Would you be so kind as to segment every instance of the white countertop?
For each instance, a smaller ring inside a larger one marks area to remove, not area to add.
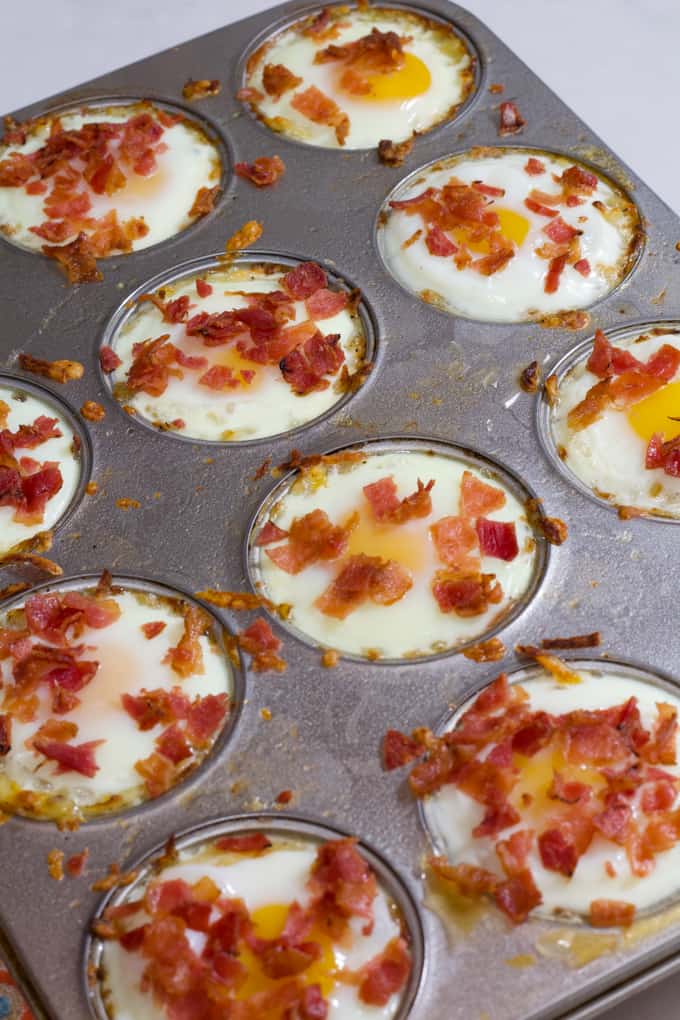
[[[677,103],[680,92],[680,2],[674,0],[479,0],[461,1],[493,30],[674,209],[680,212],[680,138]],[[0,64],[0,95],[5,113],[166,48],[273,6],[276,0],[122,0],[36,0],[18,5],[5,0],[2,60]],[[680,1014],[680,975],[603,1015],[604,1020],[671,1020]]]

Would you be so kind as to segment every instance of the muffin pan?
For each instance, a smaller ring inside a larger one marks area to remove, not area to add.
[[[88,426],[97,494],[79,492],[78,504],[56,533],[52,555],[68,577],[101,572],[147,578],[181,591],[249,589],[244,544],[257,509],[277,483],[268,468],[287,461],[294,445],[307,455],[385,436],[448,442],[490,458],[544,500],[545,511],[569,523],[569,540],[552,551],[539,592],[500,632],[505,645],[600,630],[603,649],[656,675],[674,674],[680,659],[680,633],[673,623],[677,592],[674,569],[680,531],[655,520],[620,520],[565,479],[541,447],[536,424],[537,397],[521,392],[517,377],[535,359],[545,374],[593,331],[680,317],[679,219],[474,16],[445,0],[430,0],[426,10],[459,26],[479,54],[479,90],[456,118],[419,138],[400,170],[381,165],[374,151],[336,151],[295,144],[264,129],[237,100],[244,53],[283,20],[312,8],[296,1],[170,50],[15,114],[19,120],[51,109],[137,95],[181,107],[204,122],[228,154],[224,192],[214,211],[183,233],[148,249],[102,260],[102,283],[70,287],[53,261],[5,244],[0,279],[5,311],[2,370],[28,382],[17,368],[17,352],[82,361],[83,379],[47,389],[77,408],[89,399],[101,402],[107,417]],[[584,1019],[680,966],[680,935],[673,912],[662,914],[623,943],[606,934],[590,934],[589,964],[571,968],[566,950],[576,929],[536,919],[513,931],[491,912],[469,931],[458,930],[433,904],[422,882],[422,860],[430,848],[415,805],[402,791],[403,774],[382,772],[379,743],[387,728],[435,725],[445,704],[458,705],[501,669],[451,654],[417,664],[341,660],[334,669],[322,669],[320,652],[275,624],[289,668],[283,675],[246,673],[242,712],[204,767],[179,790],[115,817],[89,821],[76,832],[59,832],[51,824],[13,817],[0,828],[4,880],[0,908],[1,943],[38,1017],[91,1019],[84,944],[100,898],[89,886],[116,861],[124,870],[162,844],[170,833],[243,813],[265,828],[271,816],[259,817],[282,789],[292,789],[294,814],[354,833],[384,856],[417,904],[427,965],[408,1020],[547,1020],[564,1015]],[[294,435],[239,445],[181,441],[125,418],[99,371],[99,348],[117,310],[140,286],[192,260],[215,258],[231,235],[248,220],[260,220],[265,232],[249,254],[314,259],[361,288],[379,352],[371,375],[350,401]],[[597,167],[628,191],[644,219],[645,246],[626,282],[590,310],[590,323],[579,332],[522,324],[479,323],[450,316],[409,296],[386,272],[376,248],[374,226],[383,201],[402,179],[433,161],[478,145],[497,145],[500,99],[515,102],[527,123],[512,144],[568,153]],[[232,163],[278,153],[288,170],[274,188],[261,190],[231,177]],[[72,854],[90,848],[86,876],[57,883],[48,874],[47,855],[55,847]],[[189,107],[180,98],[187,78],[221,78],[222,93]],[[253,616],[216,611],[229,630],[241,629]],[[42,578],[7,567],[0,574],[1,583]],[[488,91],[493,82],[505,86],[502,96]],[[517,665],[510,651],[502,666]]]

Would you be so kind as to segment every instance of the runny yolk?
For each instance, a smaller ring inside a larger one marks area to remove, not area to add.
[[[297,976],[306,985],[318,984],[324,997],[329,997],[335,984],[336,963],[332,940],[322,931],[314,927],[304,941],[316,942],[322,948],[321,956]],[[236,993],[236,999],[245,999],[255,994],[275,988],[286,982],[288,978],[272,979],[263,972],[259,958],[243,943],[239,951],[239,960],[247,970],[247,977]],[[258,937],[266,939],[274,939],[279,937],[283,931],[289,910],[289,904],[272,904],[252,911],[251,918],[254,924],[254,934]],[[280,1007],[271,1014],[267,1014],[266,1020],[280,1020]]]
[[[680,381],[669,383],[644,399],[634,404],[627,413],[628,420],[634,430],[643,440],[648,441],[654,433],[662,433],[666,441],[680,435],[680,421],[670,420],[674,418],[680,418]]]
[[[514,243],[519,249],[522,245],[530,228],[530,222],[522,215],[510,209],[491,206],[492,210],[498,215],[500,231],[506,239]],[[491,251],[487,240],[475,241],[470,241],[465,227],[459,227],[450,232],[455,242],[464,245],[472,252],[478,254],[487,254]]]
[[[367,101],[400,100],[407,100],[423,94],[431,87],[431,74],[425,63],[412,53],[405,52],[402,66],[398,69],[385,73],[376,73],[365,77],[370,86],[370,92],[359,95],[353,94],[353,98]]]
[[[511,802],[525,818],[529,815],[537,820],[544,820],[558,808],[561,802],[547,796],[552,783],[554,772],[558,772],[566,782],[579,782],[592,786],[595,792],[605,785],[606,781],[597,769],[568,762],[560,749],[549,746],[531,757],[517,754],[513,755],[513,764],[519,769],[519,779],[510,796]],[[532,799],[529,805],[522,800],[522,794],[528,794]]]
[[[102,642],[97,643],[96,648],[82,657],[98,661],[99,666],[94,679],[87,687],[86,696],[82,699],[80,712],[92,718],[101,720],[110,717],[111,709],[120,709],[122,694],[130,692],[132,678],[139,675],[144,668],[133,650],[134,640],[126,646],[119,642]],[[158,686],[150,682],[149,687]]]
[[[230,368],[239,383],[238,389],[245,388],[252,390],[256,388],[263,379],[258,364],[243,358],[235,346],[230,345],[219,352],[215,360],[215,364],[226,366]],[[253,373],[252,379],[247,373],[245,380],[240,372]],[[237,387],[230,391],[237,392]]]
[[[154,172],[147,176],[136,174],[126,170],[127,180],[123,188],[112,196],[113,204],[116,200],[139,199],[150,199],[161,192],[167,185],[169,176],[168,171],[161,165]]]
[[[379,556],[387,560],[393,560],[417,574],[424,568],[428,551],[426,534],[421,522],[415,521],[415,529],[407,524],[398,524],[380,523],[360,512],[358,523],[350,533],[348,551],[350,555],[363,554],[371,556]]]

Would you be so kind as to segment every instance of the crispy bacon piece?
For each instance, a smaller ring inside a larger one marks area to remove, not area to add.
[[[436,256],[447,257],[454,255],[459,249],[436,223],[429,227],[425,237],[425,244],[431,254]]]
[[[70,877],[79,877],[83,874],[89,855],[89,851],[87,847],[84,850],[76,854],[70,856],[66,861],[66,869]]]
[[[636,909],[633,904],[621,901],[602,899],[591,900],[589,911],[589,921],[592,926],[597,928],[608,927],[629,927],[634,921]]]
[[[279,528],[273,521],[268,520],[260,530],[255,541],[255,545],[260,546],[265,546],[281,540],[289,536],[289,532]]]
[[[482,555],[498,558],[507,561],[511,561],[518,555],[519,549],[517,541],[515,522],[505,522],[493,521],[483,517],[478,517],[475,527]]]
[[[460,504],[460,514],[473,519],[488,514],[503,507],[506,502],[506,495],[501,489],[484,483],[471,472],[466,470],[463,474],[461,483]]]
[[[24,370],[48,378],[53,381],[61,383],[82,378],[84,371],[84,367],[80,362],[68,360],[60,360],[50,361],[22,352],[19,356],[19,365]]]
[[[192,101],[205,98],[217,96],[221,90],[221,82],[216,79],[209,80],[205,79],[194,80],[189,78],[182,88],[182,94],[185,99]]]
[[[378,521],[399,524],[404,523],[412,519],[418,519],[426,517],[432,512],[432,506],[430,492],[434,485],[434,479],[425,484],[418,478],[416,491],[400,501],[397,495],[397,488],[391,475],[363,487],[363,493],[371,506],[374,516]]]
[[[372,77],[377,74],[388,74],[403,66],[404,59],[403,44],[406,40],[393,31],[385,32],[374,27],[370,33],[351,42],[340,45],[332,44],[315,54],[315,63],[338,62],[344,65],[340,77],[340,85],[343,90],[359,96],[371,95],[372,89]]]
[[[480,615],[487,611],[490,605],[499,603],[503,596],[502,588],[494,574],[465,573],[454,568],[436,571],[432,586],[432,591],[441,611],[445,613],[452,612],[461,617],[466,617]]]
[[[665,442],[662,433],[654,433],[649,440],[645,456],[645,468],[649,470],[660,468],[668,475],[674,477],[680,477],[680,442],[677,437]]]
[[[177,724],[173,724],[165,730],[157,737],[155,742],[160,754],[170,760],[176,765],[192,756],[192,751],[183,731]]]
[[[535,157],[530,157],[524,167],[525,172],[532,176],[537,176],[545,173],[545,165],[542,161]]]
[[[383,739],[382,750],[385,770],[389,771],[400,768],[421,756],[425,749],[417,740],[399,731],[392,729],[387,731]]]
[[[190,707],[190,702],[188,698],[179,687],[173,687],[170,693],[161,688],[149,691],[144,689],[136,696],[125,693],[121,696],[122,707],[136,722],[140,730],[145,731],[149,730],[160,724],[166,725],[187,717]]]
[[[494,662],[502,660],[506,653],[506,649],[501,639],[497,638],[491,638],[463,650],[464,657],[475,662]]]
[[[313,562],[335,560],[346,551],[349,533],[355,522],[351,521],[345,526],[337,526],[332,524],[325,511],[316,509],[300,518],[295,518],[289,527],[288,542],[273,549],[266,549],[267,555],[279,568],[295,575]]]
[[[294,300],[306,300],[319,290],[326,287],[327,277],[323,268],[314,262],[304,262],[285,274],[282,280],[282,285],[287,294]]]
[[[169,649],[163,661],[169,664],[175,673],[184,678],[196,675],[202,675],[205,671],[202,648],[200,642],[201,636],[205,634],[209,626],[209,622],[205,612],[196,606],[186,605],[183,610],[184,622],[183,633],[177,645]]]
[[[228,852],[239,853],[259,853],[269,848],[272,844],[268,837],[262,832],[254,832],[241,835],[219,837],[215,842],[217,849]]]
[[[160,796],[171,788],[176,774],[176,768],[172,762],[159,753],[155,751],[145,759],[141,759],[135,763],[135,771],[143,778],[148,797],[155,798]]]
[[[348,115],[341,110],[334,101],[315,86],[311,85],[303,91],[295,94],[291,101],[291,106],[305,117],[315,123],[325,125],[334,128],[338,145],[343,146],[349,132],[350,124]]]
[[[494,897],[496,904],[514,924],[519,924],[526,920],[532,910],[542,903],[542,895],[536,886],[530,871],[527,869],[498,885]]]
[[[101,281],[103,277],[97,266],[91,243],[86,234],[82,231],[73,241],[67,244],[54,246],[50,245],[43,245],[42,250],[44,254],[56,260],[63,268],[70,283],[93,282]]]
[[[100,349],[99,356],[100,363],[102,370],[105,374],[110,374],[118,368],[122,364],[122,360],[111,347],[105,345]]]
[[[171,377],[182,378],[182,372],[173,366],[176,359],[176,346],[169,342],[169,334],[163,334],[155,339],[148,339],[134,345],[132,363],[127,374],[127,387],[134,392],[144,391],[152,396],[160,396],[165,392]]]
[[[543,232],[557,245],[567,244],[583,232],[567,224],[559,215],[543,228]]]
[[[545,293],[552,293],[556,292],[559,286],[559,281],[562,273],[566,265],[567,259],[567,255],[562,255],[554,257],[550,261],[548,271],[545,278],[544,287]]]
[[[302,83],[303,79],[292,72],[282,64],[273,64],[269,63],[264,65],[262,76],[263,85],[265,92],[275,100],[279,100],[284,93],[296,87]]]
[[[431,535],[441,562],[462,571],[469,570],[473,572],[479,567],[479,556],[471,551],[477,549],[478,542],[476,530],[467,517],[461,516],[447,516],[434,523],[430,528]]]
[[[586,364],[588,370],[602,379],[618,374],[631,369],[642,367],[641,362],[628,352],[613,346],[602,331],[598,329],[595,334],[593,348]]]
[[[196,219],[204,216],[208,214],[213,210],[221,189],[219,185],[209,188],[204,186],[198,189],[191,207],[188,214],[191,219]]]
[[[398,167],[402,166],[405,160],[412,150],[413,146],[413,138],[410,138],[400,143],[396,143],[388,139],[383,139],[379,141],[378,148],[378,158],[382,164],[392,167]]]
[[[601,634],[599,631],[581,635],[576,635],[565,638],[546,638],[541,641],[541,648],[548,650],[555,650],[581,648],[598,647],[601,643]]]
[[[315,320],[330,318],[338,314],[348,306],[349,299],[347,294],[343,291],[332,291],[325,288],[321,288],[313,293],[305,302],[305,306],[310,319]]]
[[[368,864],[356,847],[356,839],[349,837],[324,843],[319,847],[307,886],[312,898],[310,909],[318,914],[331,931],[337,930],[340,921],[340,934],[344,931],[347,920],[353,917],[365,919],[364,934],[369,934],[373,924],[373,903],[377,890],[376,879]]]
[[[358,554],[349,557],[334,580],[315,602],[315,606],[326,615],[339,619],[343,619],[369,599],[379,605],[390,605],[400,600],[412,586],[411,574],[397,562],[363,554]]]
[[[284,162],[278,155],[271,157],[257,157],[253,163],[242,162],[234,164],[234,172],[239,176],[250,181],[259,188],[268,187],[274,184],[283,176],[286,168]]]
[[[282,673],[286,668],[286,663],[276,653],[280,650],[282,643],[274,634],[269,623],[260,617],[238,635],[238,645],[252,656],[251,667],[256,672],[261,672],[272,669]]]
[[[500,104],[500,115],[499,134],[502,136],[518,133],[525,126],[526,122],[513,102],[505,101]]]
[[[575,192],[581,194],[590,195],[598,185],[598,179],[596,175],[577,165],[572,165],[563,172],[561,176],[561,182],[564,189],[569,192]]]
[[[95,759],[94,752],[97,747],[106,741],[98,740],[86,742],[79,745],[73,745],[59,741],[36,738],[32,741],[34,749],[45,757],[58,763],[58,773],[75,771],[91,779],[99,769]]]
[[[527,197],[524,201],[525,206],[531,211],[537,214],[550,218],[556,217],[558,214],[556,210],[539,202],[531,197]]]
[[[362,967],[360,972],[359,997],[365,1003],[375,1006],[385,1006],[393,995],[401,989],[407,981],[411,968],[411,956],[406,943],[403,937],[394,937],[387,945],[384,950]]]
[[[294,349],[281,360],[280,367],[285,380],[297,394],[304,395],[313,391],[325,389],[329,386],[328,380],[322,377],[337,373],[345,360],[344,352],[340,344],[340,334],[331,334],[324,336],[317,330],[314,335]]]

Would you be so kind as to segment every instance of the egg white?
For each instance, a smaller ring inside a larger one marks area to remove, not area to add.
[[[379,243],[386,266],[399,283],[408,290],[451,313],[483,321],[498,322],[518,322],[561,311],[587,307],[608,293],[621,280],[635,229],[635,214],[624,214],[615,225],[592,206],[593,201],[602,201],[608,208],[629,202],[599,175],[597,188],[584,204],[571,208],[561,204],[557,209],[565,222],[583,232],[580,241],[582,257],[588,260],[592,271],[585,278],[571,266],[565,266],[555,293],[544,293],[544,282],[550,261],[535,254],[534,249],[549,240],[542,231],[550,220],[529,210],[523,202],[533,188],[555,195],[561,191],[551,178],[575,163],[571,158],[538,154],[546,169],[543,175],[531,176],[523,169],[531,152],[504,150],[497,156],[468,155],[446,158],[423,171],[389,196],[389,200],[405,200],[421,194],[429,187],[442,188],[453,176],[467,184],[480,180],[490,186],[505,189],[505,196],[493,200],[488,209],[510,209],[525,218],[531,226],[520,248],[503,269],[490,276],[483,276],[470,267],[458,271],[451,257],[430,255],[425,242],[425,229],[414,243],[404,246],[418,228],[425,226],[420,216],[386,206],[379,232]]]
[[[183,622],[178,605],[164,598],[157,599],[128,590],[114,596],[122,611],[120,617],[109,626],[101,629],[86,628],[81,640],[87,647],[82,658],[99,662],[99,668],[91,682],[77,694],[82,703],[62,718],[78,724],[78,732],[71,742],[75,744],[101,739],[106,740],[94,752],[99,769],[92,779],[72,770],[58,775],[58,764],[24,747],[24,741],[35,733],[39,726],[51,716],[49,692],[39,689],[40,704],[36,720],[27,724],[12,720],[12,750],[0,762],[2,789],[33,791],[63,798],[75,806],[88,808],[103,804],[110,797],[121,795],[128,801],[144,799],[142,780],[134,767],[136,762],[147,757],[155,750],[155,740],[165,728],[162,724],[143,732],[122,706],[121,694],[138,695],[142,689],[169,689],[178,685],[191,699],[197,695],[232,693],[232,671],[223,653],[205,636],[199,637],[206,672],[182,679],[162,660],[169,648],[177,644],[183,632]],[[166,628],[152,640],[147,639],[141,629],[142,623],[164,621]],[[0,679],[10,683],[12,659],[0,661]],[[0,616],[0,626],[6,625],[6,618]]]
[[[156,156],[157,168],[149,177],[131,176],[124,188],[110,196],[97,194],[87,187],[92,206],[86,217],[99,218],[115,208],[119,221],[141,217],[150,229],[145,236],[132,241],[132,250],[139,250],[160,242],[185,229],[195,219],[188,215],[199,189],[218,185],[221,174],[221,161],[216,147],[193,121],[187,120],[165,128],[161,140],[168,148]],[[38,226],[49,218],[43,209],[43,203],[48,194],[30,195],[21,187],[0,187],[0,229],[14,244],[39,252],[47,242],[29,230],[30,226]],[[58,114],[64,130],[77,130],[87,123],[96,122],[120,123],[140,113],[154,113],[153,105],[144,103],[140,104],[91,107]],[[0,161],[14,152],[29,154],[39,149],[47,140],[54,117],[46,116],[31,127],[25,144],[0,147]]]
[[[269,905],[297,902],[305,906],[310,897],[305,885],[315,858],[315,847],[305,843],[294,845],[274,842],[273,848],[265,854],[233,860],[233,855],[205,852],[200,853],[200,862],[194,861],[191,852],[184,853],[179,863],[162,871],[163,880],[182,878],[190,884],[205,876],[210,877],[228,898],[242,898],[250,912]],[[116,941],[106,941],[103,948],[102,961],[104,973],[103,990],[113,1020],[159,1020],[159,1009],[150,997],[139,990],[144,961],[137,953],[126,952]],[[373,904],[375,924],[371,935],[363,935],[360,930],[364,922],[355,918],[350,922],[354,942],[346,947],[334,947],[336,966],[357,969],[380,952],[391,939],[399,935],[399,926],[385,891],[380,886]],[[371,1006],[361,1002],[354,987],[337,983],[329,997],[328,1020],[391,1020],[399,1007],[400,995],[396,992],[384,1007]],[[197,932],[187,932],[194,951],[201,952],[206,937]],[[134,924],[143,922],[146,915],[140,912],[138,923],[135,915]]]
[[[280,132],[317,146],[339,148],[334,128],[311,122],[290,105],[294,95],[313,85],[333,100],[350,118],[350,128],[343,149],[374,148],[382,138],[400,142],[429,129],[447,117],[465,98],[470,89],[473,61],[464,42],[446,27],[435,27],[425,18],[416,14],[376,7],[366,11],[352,10],[342,17],[337,37],[319,42],[299,34],[294,25],[270,40],[249,63],[246,85],[257,89],[265,95],[255,106],[259,116]],[[419,58],[429,70],[432,82],[425,92],[407,99],[363,100],[348,94],[336,84],[340,62],[314,64],[314,55],[331,44],[340,46],[354,41],[370,33],[373,28],[413,37],[403,50]],[[277,100],[266,94],[262,84],[262,72],[265,64],[282,64],[304,81]]]
[[[186,427],[172,430],[177,434],[214,441],[235,441],[261,438],[293,429],[323,414],[345,395],[336,387],[337,377],[332,377],[327,389],[298,396],[284,379],[277,365],[264,366],[252,363],[246,366],[258,374],[252,385],[217,392],[197,382],[205,370],[184,370],[184,379],[170,378],[166,391],[158,398],[144,392],[130,393],[124,385],[132,360],[133,344],[169,332],[171,341],[192,355],[204,356],[216,364],[234,344],[211,348],[203,345],[200,337],[187,337],[183,323],[175,324],[164,322],[158,308],[143,301],[113,340],[113,346],[123,363],[111,376],[115,392],[125,404],[130,405],[144,418],[155,424],[181,419]],[[203,312],[214,313],[247,306],[247,300],[239,292],[269,292],[281,289],[282,270],[272,273],[266,265],[250,265],[245,268],[219,269],[200,272],[164,288],[166,299],[189,295],[193,305],[190,316]],[[318,321],[318,327],[324,335],[339,334],[348,372],[354,373],[362,363],[366,343],[359,315],[344,308],[338,315]],[[195,282],[198,276],[213,286],[213,293],[204,299],[197,296]],[[295,301],[295,318],[285,325],[292,325],[309,319],[303,301]]]
[[[0,399],[10,407],[6,427],[15,432],[21,425],[30,425],[41,415],[57,419],[62,436],[50,439],[33,449],[16,448],[17,459],[23,456],[30,457],[41,463],[49,461],[58,463],[63,481],[62,487],[46,504],[43,521],[38,524],[22,524],[12,520],[15,509],[9,506],[0,506],[0,554],[5,553],[14,546],[45,530],[49,530],[55,526],[70,504],[78,487],[81,468],[80,459],[73,451],[74,433],[64,416],[55,406],[20,388],[0,385]]]
[[[599,420],[576,432],[569,428],[567,418],[569,411],[584,398],[588,390],[601,380],[586,368],[587,357],[571,368],[559,383],[559,402],[552,413],[552,436],[557,447],[564,451],[563,462],[586,486],[615,505],[632,506],[680,518],[680,478],[669,476],[661,468],[649,470],[644,467],[647,444],[635,431],[628,420],[626,412],[608,408]],[[615,341],[614,346],[630,352],[644,362],[665,344],[680,348],[680,337],[665,333],[657,336],[650,335],[645,339],[635,336]],[[669,382],[680,382],[679,371]]]
[[[387,607],[367,601],[342,620],[325,615],[313,604],[338,573],[341,560],[313,564],[294,576],[277,567],[261,548],[253,547],[254,562],[266,595],[274,602],[293,606],[288,622],[320,645],[356,655],[378,652],[381,657],[397,658],[441,652],[478,637],[492,628],[526,592],[531,583],[535,567],[535,543],[522,505],[498,478],[488,478],[462,462],[441,455],[416,452],[398,451],[367,454],[365,461],[350,469],[329,468],[324,486],[310,492],[303,483],[297,482],[278,499],[272,518],[279,527],[287,529],[292,520],[317,508],[324,509],[333,523],[340,523],[356,509],[367,505],[362,487],[392,474],[401,499],[416,490],[418,479],[436,481],[431,493],[433,511],[428,517],[397,526],[406,543],[409,536],[424,536],[425,552],[422,569],[413,574],[413,587],[397,602]],[[428,529],[443,516],[458,515],[460,484],[464,470],[471,470],[473,474],[506,492],[506,506],[487,515],[492,520],[515,521],[519,553],[511,562],[482,556],[481,571],[495,574],[503,589],[503,599],[483,614],[465,618],[441,611],[430,588],[436,570],[443,569]]]
[[[680,885],[680,844],[656,856],[656,868],[642,880],[631,873],[624,848],[596,835],[586,853],[581,857],[571,878],[543,868],[536,840],[528,857],[528,865],[544,900],[537,913],[550,914],[560,910],[587,916],[591,900],[603,898],[628,902],[643,910],[678,892]],[[529,706],[533,710],[561,714],[579,709],[600,709],[623,703],[632,696],[637,697],[643,725],[651,727],[656,716],[656,701],[668,702],[680,712],[680,698],[655,684],[611,671],[603,674],[593,670],[579,669],[580,684],[559,685],[547,673],[520,683],[530,696]],[[425,821],[435,847],[454,864],[463,862],[488,869],[501,877],[503,873],[494,848],[495,841],[528,826],[524,820],[506,829],[496,838],[474,838],[471,831],[482,820],[484,808],[450,783],[423,801]],[[617,873],[613,878],[605,870],[606,861],[612,862]],[[451,720],[446,729],[453,729],[467,704]],[[680,776],[680,766],[663,766],[664,770]],[[640,815],[640,807],[632,801],[634,816]]]

